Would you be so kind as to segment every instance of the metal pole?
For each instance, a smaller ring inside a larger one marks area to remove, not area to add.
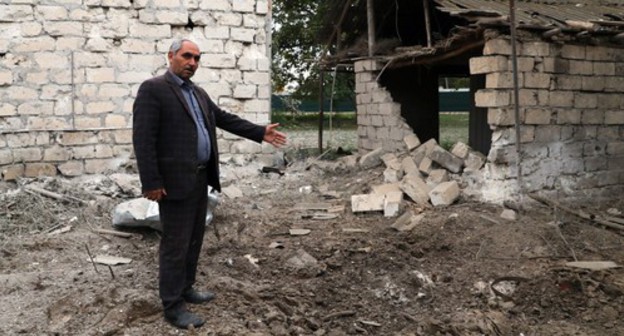
[[[318,143],[319,153],[323,153],[323,134],[324,104],[324,71],[321,67],[319,70],[320,74],[319,79],[319,126]]]
[[[368,56],[372,58],[374,54],[375,42],[375,28],[374,11],[374,7],[373,0],[367,0],[367,13],[368,35]]]
[[[515,4],[515,0],[510,0],[510,24],[511,38],[512,56],[513,82],[514,92],[513,90],[514,100],[514,108],[515,128],[516,138],[515,136],[516,146],[516,156],[517,154],[516,166],[518,183],[521,191],[524,191],[523,183],[521,161],[521,144],[520,123],[519,98],[518,70],[516,31],[516,22],[515,13],[516,9]]]

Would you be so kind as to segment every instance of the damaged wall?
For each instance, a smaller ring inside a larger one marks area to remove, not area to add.
[[[484,183],[482,190],[484,198],[494,200],[500,199],[521,188],[528,192],[539,191],[551,191],[575,197],[612,196],[624,187],[624,67],[624,49],[589,45],[556,44],[538,40],[521,42],[518,46],[519,95],[521,146],[520,157],[523,185],[518,185],[516,166],[517,159],[513,99],[513,88],[510,39],[499,36],[486,42],[484,56],[470,59],[471,74],[486,74],[486,88],[475,93],[475,105],[488,108],[488,121],[493,131],[491,148],[483,174]]]
[[[518,47],[520,127],[520,166],[522,174],[521,186],[517,177],[517,154],[513,97],[513,73],[511,61],[511,44],[509,38],[490,31],[486,36],[495,36],[484,43],[483,56],[470,58],[471,76],[486,76],[485,88],[475,92],[475,106],[487,109],[487,121],[492,131],[491,146],[486,165],[481,170],[464,172],[463,177],[467,185],[468,193],[486,201],[498,202],[518,196],[520,192],[549,192],[568,197],[585,198],[600,196],[611,197],[624,190],[624,48],[549,42],[527,33]],[[405,149],[399,140],[413,131],[400,116],[401,107],[375,79],[384,65],[373,61],[360,61],[355,63],[357,88],[359,149],[365,153],[382,145],[386,151]]]
[[[166,53],[173,38],[187,37],[197,42],[203,53],[200,67],[193,80],[204,88],[221,107],[255,122],[268,124],[270,109],[269,37],[270,5],[268,0],[135,1],[127,0],[65,0],[61,1],[6,3],[0,5],[0,169],[2,179],[11,180],[21,176],[54,175],[76,176],[86,173],[100,173],[117,170],[121,165],[128,164],[132,156],[131,129],[133,101],[141,81],[166,71]],[[218,134],[220,150],[226,153],[254,153],[262,151],[261,146],[225,133]]]
[[[413,133],[412,129],[407,125],[401,114],[401,105],[393,101],[392,94],[378,83],[377,76],[383,67],[379,62],[372,60],[355,61],[354,68],[356,76],[356,91],[358,138],[358,150],[366,152],[382,147],[385,151],[392,152],[405,149],[404,137]]]

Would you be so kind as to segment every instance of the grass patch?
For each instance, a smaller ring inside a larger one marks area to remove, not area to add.
[[[313,130],[318,129],[319,123],[319,113],[309,112],[304,112],[296,113],[280,111],[273,111],[271,117],[271,123],[279,123],[286,130]],[[324,128],[328,128],[331,120],[332,127],[340,129],[357,129],[356,112],[336,112],[334,113],[324,113],[323,120]]]
[[[440,119],[440,145],[446,149],[450,149],[452,145],[458,142],[468,143],[468,129],[469,117],[468,113],[441,113],[439,117]],[[309,112],[294,113],[282,111],[272,111],[271,123],[280,123],[283,130],[318,130],[319,120],[319,113]],[[357,130],[357,118],[355,112],[336,112],[331,114],[325,112],[323,120],[325,129],[329,129],[330,117],[331,117],[332,128]]]
[[[468,143],[469,113],[456,113],[448,114],[442,113],[440,116],[440,145],[447,150],[451,148],[453,144],[459,142]]]

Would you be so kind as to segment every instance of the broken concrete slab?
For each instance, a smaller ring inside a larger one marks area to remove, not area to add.
[[[224,188],[223,187],[221,192],[228,198],[233,199],[238,198],[243,196],[243,192],[237,187],[233,185],[228,186]]]
[[[462,159],[466,159],[471,149],[469,146],[462,142],[456,142],[451,148],[450,152],[454,155]]]
[[[421,222],[425,215],[423,213],[416,215],[411,211],[407,211],[396,220],[391,226],[394,229],[401,232],[410,231]]]
[[[517,212],[511,209],[504,209],[500,215],[501,218],[508,220],[513,221],[517,220]]]
[[[119,204],[113,209],[112,222],[113,227],[118,228],[132,228],[147,227],[158,231],[162,231],[162,226],[159,215],[158,203],[144,198],[137,198],[137,199],[126,201]],[[219,203],[219,194],[213,189],[209,187],[208,201],[208,205],[206,217],[206,225],[212,221],[214,210]]]
[[[420,176],[416,175],[405,175],[400,184],[400,187],[403,192],[408,195],[408,197],[418,204],[425,205],[429,205],[429,196],[430,188]]]
[[[94,257],[92,261],[95,263],[97,263],[112,266],[122,264],[127,264],[129,263],[133,260],[129,258],[118,257],[107,255],[98,255]],[[91,261],[90,258],[89,261]]]
[[[382,163],[381,156],[383,153],[383,149],[384,148],[380,147],[362,156],[359,161],[359,164],[362,169],[368,169],[373,168],[377,166]]]
[[[429,174],[426,180],[426,182],[432,189],[441,183],[449,181],[449,175],[447,170],[443,169],[433,169]]]
[[[292,236],[298,236],[307,235],[311,233],[311,230],[307,229],[295,228],[293,229],[289,229],[289,234]]]
[[[387,168],[390,168],[396,170],[400,170],[401,168],[401,162],[394,153],[387,153],[381,156],[382,163],[383,162]]]
[[[358,195],[352,195],[351,199],[352,211],[354,213],[360,212],[379,211],[383,210],[384,198],[385,198],[383,194],[360,194]]]
[[[440,146],[436,146],[429,155],[428,157],[442,167],[450,171],[450,172],[457,173],[461,172],[464,163],[462,159],[452,154],[441,147]]]
[[[406,136],[405,136],[403,140],[407,147],[407,151],[411,151],[419,146],[420,146],[421,143],[419,138],[414,134],[410,134]]]
[[[475,171],[481,169],[485,163],[487,158],[486,157],[486,156],[479,152],[475,151],[470,151],[464,161],[465,170]]]
[[[460,189],[458,183],[454,181],[440,183],[440,184],[430,191],[429,195],[431,200],[431,203],[435,206],[448,206],[456,201],[460,194]]]
[[[383,208],[384,212],[384,217],[394,217],[398,215],[400,211],[401,204],[403,199],[403,192],[402,191],[398,192],[390,192],[385,195]]]
[[[141,186],[139,178],[137,174],[114,173],[108,176],[124,193],[135,196],[135,197],[139,197],[141,193]]]
[[[418,170],[418,165],[414,160],[412,157],[408,156],[401,161],[401,167],[405,175],[412,174],[419,175],[420,173],[419,168]]]
[[[618,265],[612,261],[575,261],[573,262],[567,262],[565,265],[569,267],[588,269],[590,270],[597,271],[615,268],[619,268],[622,267]]]
[[[385,183],[387,184],[376,185],[371,187],[371,193],[378,194],[386,194],[392,192],[401,192],[400,183]]]
[[[354,228],[342,228],[342,232],[349,233],[368,233],[369,231],[368,229]]]
[[[403,172],[402,171],[390,168],[386,168],[383,173],[384,178],[384,182],[390,183],[399,182],[403,176]]]
[[[317,267],[318,263],[317,259],[312,256],[303,249],[299,249],[286,261],[286,265],[295,269],[313,268]]]
[[[424,157],[421,161],[419,165],[419,171],[425,175],[428,175],[433,169],[433,161],[428,157]]]
[[[113,227],[121,228],[126,227],[147,227],[155,230],[162,231],[162,225],[160,222],[158,207],[158,203],[149,200],[145,198],[136,199],[120,203],[113,209],[112,223]]]

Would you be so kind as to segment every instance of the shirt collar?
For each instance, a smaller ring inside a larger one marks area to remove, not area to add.
[[[169,70],[168,70],[172,76],[174,80],[179,87],[184,88],[185,84],[188,85],[189,88],[192,88],[192,82],[188,81],[185,81],[181,78]]]

